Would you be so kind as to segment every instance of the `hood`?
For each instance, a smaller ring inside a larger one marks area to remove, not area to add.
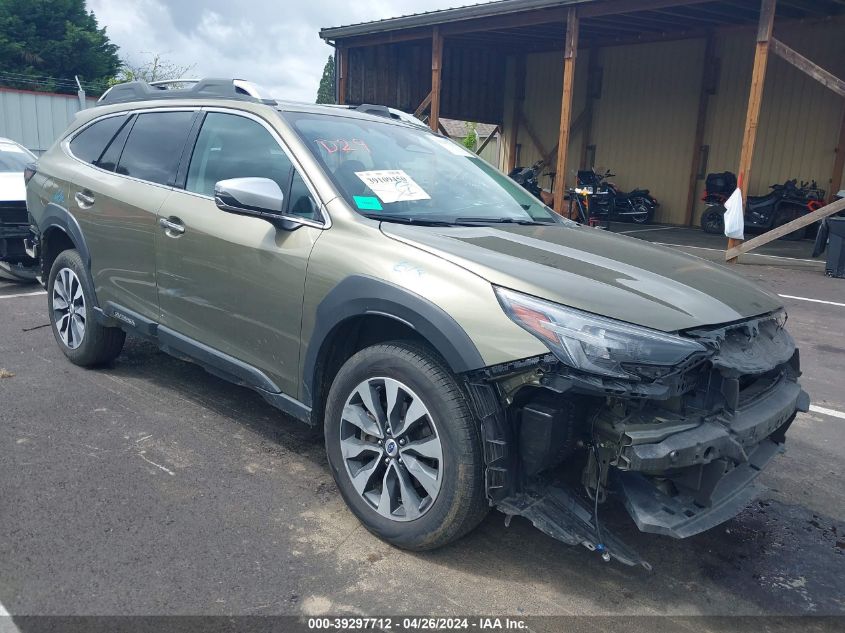
[[[22,172],[0,172],[0,201],[22,201],[26,199],[26,193],[24,177]]]
[[[778,298],[724,267],[670,248],[657,246],[642,240],[582,226],[572,227],[564,225],[544,226],[470,227],[425,227],[382,222],[382,231],[387,236],[432,253],[469,270],[495,284],[588,312],[668,332],[727,323],[773,311],[782,306]]]

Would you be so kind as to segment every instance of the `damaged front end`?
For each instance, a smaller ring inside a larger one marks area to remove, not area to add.
[[[641,531],[683,538],[702,532],[738,514],[760,490],[753,480],[774,456],[783,450],[785,434],[798,411],[808,411],[809,398],[797,382],[800,375],[799,353],[785,328],[783,311],[719,327],[695,329],[675,335],[689,342],[693,351],[675,365],[621,363],[628,377],[601,375],[565,364],[557,353],[486,369],[470,377],[468,388],[480,417],[487,464],[487,491],[491,502],[508,515],[523,515],[542,531],[566,543],[583,545],[626,564],[650,566],[597,522],[598,506],[612,496],[620,498]],[[530,319],[533,330],[539,317],[521,312],[519,319]],[[614,357],[613,344],[609,354],[592,350],[600,360]],[[598,339],[583,339],[590,345],[600,347]],[[609,362],[602,369],[611,374]]]

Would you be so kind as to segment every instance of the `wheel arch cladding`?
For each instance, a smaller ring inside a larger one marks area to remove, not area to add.
[[[386,281],[362,275],[354,275],[344,279],[329,292],[316,309],[315,326],[310,338],[305,356],[303,370],[303,402],[313,406],[319,362],[331,344],[332,334],[348,320],[365,315],[379,316],[393,319],[409,327],[432,346],[443,358],[453,372],[457,374],[484,367],[485,363],[471,338],[459,324],[444,310],[427,299],[411,291]]]
[[[45,212],[38,225],[40,233],[45,236],[55,230],[60,231],[66,235],[79,253],[85,267],[90,273],[91,267],[91,256],[80,226],[75,217],[66,209],[54,203],[50,203],[45,208]],[[49,274],[49,270],[43,270],[45,277]],[[93,304],[98,305],[95,295]],[[59,253],[53,253],[54,257]],[[49,243],[45,246],[49,248]]]

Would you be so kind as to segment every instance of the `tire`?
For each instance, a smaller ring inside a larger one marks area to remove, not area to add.
[[[654,213],[654,207],[647,199],[637,198],[632,203],[635,211],[639,211],[639,214],[629,216],[631,223],[643,225],[651,223]]]
[[[814,248],[812,252],[812,258],[818,258],[823,254],[827,248],[829,233],[829,225],[826,219],[823,219],[820,224],[818,231],[815,237]]]
[[[118,328],[105,327],[97,322],[93,309],[94,295],[91,280],[78,252],[74,250],[67,250],[60,253],[53,264],[48,279],[48,308],[53,334],[63,353],[74,364],[85,367],[103,365],[113,360],[121,352],[125,339],[125,332]]]
[[[779,227],[799,217],[799,213],[794,211],[778,211],[774,219],[773,228]],[[789,233],[777,239],[788,241],[798,241],[804,239],[806,232],[806,227]]]
[[[332,474],[347,505],[369,531],[397,547],[418,551],[434,549],[456,540],[475,528],[489,510],[485,495],[483,468],[484,462],[479,427],[455,377],[438,357],[424,347],[404,342],[395,342],[368,347],[352,356],[342,367],[332,383],[327,400],[324,424],[327,453]],[[369,406],[377,411],[378,417],[366,414],[368,409],[361,395],[374,394]],[[385,406],[386,392],[393,388],[393,408]],[[378,422],[388,407],[392,413],[385,422]],[[414,409],[413,419],[405,420],[405,413]],[[355,455],[362,443],[369,446]],[[440,454],[432,447],[438,442]]]
[[[724,218],[725,208],[721,205],[708,206],[702,214],[700,223],[703,231],[710,234],[724,234]]]

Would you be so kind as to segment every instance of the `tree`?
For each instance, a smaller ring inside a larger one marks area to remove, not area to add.
[[[151,58],[140,64],[136,64],[123,60],[119,72],[111,82],[112,84],[138,80],[149,82],[184,78],[195,68],[195,64],[182,66],[175,64],[158,53],[145,52],[141,55],[146,55]],[[174,87],[180,87],[177,83]]]
[[[335,93],[335,63],[333,55],[329,55],[328,59],[324,67],[318,90],[316,104],[333,104],[336,102]]]
[[[467,133],[462,142],[465,147],[471,151],[475,151],[478,141],[477,124],[473,122],[467,122],[466,127]]]
[[[121,68],[116,45],[111,43],[104,28],[99,28],[94,14],[86,9],[85,0],[1,0],[0,9],[0,82],[18,88],[69,93],[75,93],[77,88],[74,76],[78,76],[87,91],[100,94],[107,86],[108,80]]]

